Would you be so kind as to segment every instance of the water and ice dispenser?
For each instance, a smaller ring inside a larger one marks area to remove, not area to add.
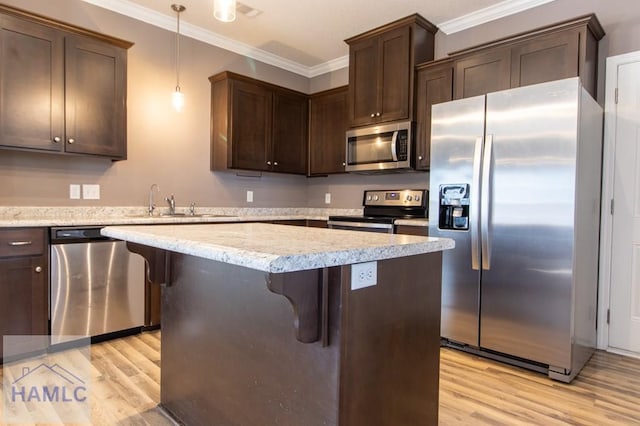
[[[439,228],[447,230],[469,230],[469,184],[444,184],[439,186]]]

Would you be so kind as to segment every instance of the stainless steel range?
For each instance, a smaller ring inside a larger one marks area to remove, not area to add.
[[[427,189],[412,190],[365,190],[363,197],[363,215],[353,216],[329,216],[328,227],[332,229],[343,229],[387,233],[394,233],[394,223],[398,219],[426,218],[428,214],[428,204],[429,194]]]

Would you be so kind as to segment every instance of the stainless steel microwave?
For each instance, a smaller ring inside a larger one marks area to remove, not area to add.
[[[346,132],[346,172],[352,172],[399,171],[403,169],[410,169],[412,134],[413,124],[409,121],[377,125],[364,128],[351,129]]]

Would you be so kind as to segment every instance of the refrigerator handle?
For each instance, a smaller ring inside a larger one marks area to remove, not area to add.
[[[482,195],[480,209],[481,228],[482,266],[482,270],[489,270],[491,266],[490,226],[490,200],[492,193],[490,186],[492,160],[493,138],[493,134],[487,134],[486,137],[485,149],[482,168]]]
[[[473,167],[472,184],[469,196],[470,198],[470,210],[469,214],[470,218],[471,246],[472,270],[480,270],[480,240],[479,236],[480,222],[480,200],[481,164],[483,153],[483,136],[476,137],[473,160]]]

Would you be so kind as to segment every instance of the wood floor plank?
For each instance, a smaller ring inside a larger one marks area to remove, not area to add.
[[[598,350],[578,377],[570,384],[553,381],[544,375],[447,348],[442,348],[440,367],[440,396],[439,425],[527,426],[531,425],[558,426],[567,425],[591,426],[612,425],[640,425],[640,360]],[[154,331],[96,344],[91,347],[91,419],[93,425],[137,425],[170,426],[175,424],[157,407],[160,396],[160,359],[161,331]],[[62,352],[56,356],[79,359],[82,355],[71,351]],[[52,420],[64,414],[51,411]],[[5,373],[0,368],[0,380]]]

